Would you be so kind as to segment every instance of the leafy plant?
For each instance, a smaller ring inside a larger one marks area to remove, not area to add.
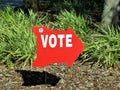
[[[80,38],[81,38],[85,45],[85,49],[81,57],[83,60],[84,61],[96,61],[101,65],[106,64],[111,66],[115,64],[120,58],[120,27],[115,28],[112,26],[113,27],[104,28],[100,26],[96,26],[98,27],[94,28],[98,30],[94,32],[97,34],[91,33],[86,21],[83,16],[77,15],[76,15],[75,11],[68,12],[67,10],[61,11],[62,12],[58,15],[55,15],[56,20],[54,22],[50,22],[46,23],[48,20],[48,16],[46,15],[47,16],[40,15],[38,19],[36,15],[36,14],[29,10],[29,15],[24,14],[24,13],[22,10],[18,11],[15,12],[15,11],[8,7],[7,7],[6,11],[0,11],[0,63],[5,63],[6,65],[10,67],[14,65],[14,63],[21,64],[23,68],[26,64],[33,62],[31,61],[34,60],[35,56],[35,50],[36,46],[35,41],[35,37],[31,31],[31,27],[37,25],[45,25],[45,26],[59,29],[63,30],[69,28],[67,27],[71,27],[75,32],[78,36]]]
[[[68,29],[66,28],[71,27],[82,40],[85,40],[85,37],[90,35],[88,33],[89,31],[86,21],[83,16],[77,16],[75,12],[73,11],[69,12],[65,10],[66,11],[61,11],[61,13],[60,14],[55,16],[56,17],[56,21],[52,24],[56,27],[54,28],[64,29]]]
[[[5,63],[10,67],[14,65],[13,64],[14,62],[18,63],[22,63],[23,68],[28,62],[29,62],[33,60],[35,56],[35,37],[32,32],[31,29],[32,26],[37,25],[42,25],[46,19],[46,16],[41,16],[40,18],[36,18],[36,14],[35,14],[30,10],[29,9],[29,14],[28,16],[24,14],[24,13],[21,9],[20,13],[19,11],[15,12],[9,7],[7,7],[6,11],[0,11],[0,62]]]
[[[91,38],[89,44],[87,41],[86,44],[86,49],[85,49],[83,54],[82,56],[85,60],[89,61],[87,60],[97,60],[98,63],[102,65],[105,64],[112,66],[118,61],[119,61],[120,57],[120,32],[119,34],[120,30],[120,27],[116,28],[112,26],[112,27],[107,26],[109,27],[105,29],[103,27],[97,26],[98,28],[98,32],[97,34],[93,34],[92,36],[92,40]]]

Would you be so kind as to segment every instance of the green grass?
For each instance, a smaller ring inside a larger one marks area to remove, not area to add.
[[[87,23],[83,16],[79,16],[81,15],[77,16],[75,12],[76,11],[67,12],[69,11],[64,10],[63,12],[62,10],[60,14],[55,16],[56,17],[56,21],[52,24],[56,27],[54,28],[65,29],[66,29],[70,27],[71,27],[80,38],[85,41],[87,36],[89,36],[89,29],[87,25]]]
[[[42,25],[42,24],[46,18],[46,16],[41,16],[40,18],[36,18],[36,15],[31,11],[29,11],[29,16],[24,14],[24,12],[22,10],[17,12],[15,12],[10,8],[8,6],[6,11],[0,11],[0,61],[1,63],[5,63],[8,67],[12,67],[14,64],[15,63],[19,63],[23,62],[22,65],[23,67],[29,62],[34,59],[35,55],[35,48],[36,50],[35,43],[35,37],[32,32],[31,29],[32,26],[38,25]]]
[[[99,25],[96,26],[95,30],[90,31],[90,29],[87,24],[89,22],[85,20],[83,16],[80,16],[76,15],[74,11],[69,12],[65,10],[64,11],[60,11],[62,12],[58,15],[56,15],[56,20],[53,25],[55,25],[56,28],[65,29],[69,28],[67,27],[72,27],[75,32],[80,39],[82,39],[82,40],[85,45],[85,50],[83,52],[81,58],[82,56],[83,61],[92,61],[97,63],[98,62],[100,66],[105,65],[114,66],[120,58],[120,27],[115,28],[115,27],[111,26],[113,27],[108,26],[106,29]],[[93,34],[95,33],[96,31],[96,34]],[[92,31],[93,33],[91,33]]]
[[[84,61],[93,61],[97,62],[101,65],[106,65],[106,64],[111,66],[115,65],[116,62],[119,61],[120,57],[120,27],[115,28],[113,27],[109,27],[105,29],[99,26],[96,27],[93,31],[97,32],[95,33],[97,34],[91,33],[89,26],[88,28],[88,21],[85,20],[83,16],[77,15],[76,16],[75,11],[68,12],[67,10],[62,11],[58,14],[60,15],[55,15],[55,19],[57,19],[53,22],[48,22],[48,18],[50,18],[46,15],[47,16],[40,15],[39,18],[37,18],[35,13],[33,13],[30,9],[29,14],[29,15],[24,14],[23,10],[14,12],[15,11],[8,7],[6,11],[0,11],[0,63],[3,63],[10,67],[14,66],[15,64],[19,65],[19,64],[23,67],[29,63],[31,64],[31,63],[34,59],[36,55],[35,51],[36,47],[35,36],[32,32],[31,29],[32,26],[40,25],[44,25],[48,27],[52,27],[54,29],[61,29],[63,30],[69,28],[67,27],[72,27],[75,32],[78,36],[78,37],[82,39],[82,40],[85,45],[85,49],[80,57]]]
[[[85,49],[83,54],[82,57],[85,57],[83,58],[87,60],[85,61],[89,61],[89,60],[98,62],[101,65],[106,65],[113,66],[119,61],[120,57],[120,27],[114,28],[116,27],[111,26],[113,27],[108,26],[105,30],[103,27],[97,26],[98,29],[97,30],[98,33],[96,34],[92,34],[91,38],[92,36],[92,38],[88,44],[88,42],[84,43],[86,44],[86,49]]]

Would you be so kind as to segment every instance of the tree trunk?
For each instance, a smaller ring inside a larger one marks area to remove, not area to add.
[[[103,9],[102,20],[102,24],[105,26],[113,24],[116,25],[117,24],[119,20],[120,8],[120,0],[105,0],[104,11]]]

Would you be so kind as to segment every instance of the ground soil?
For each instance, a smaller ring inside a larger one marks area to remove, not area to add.
[[[20,73],[15,71],[16,70],[21,70],[17,67],[13,68],[14,69],[9,69],[4,65],[0,65],[0,89],[3,90],[120,90],[120,68],[118,67],[114,68],[102,67],[98,67],[100,66],[96,64],[92,64],[92,62],[87,62],[83,64],[79,61],[77,61],[70,67],[65,66],[67,65],[61,64],[54,64],[47,66],[49,67],[39,68],[31,68],[28,66],[27,66],[22,70],[38,72],[42,72],[44,71],[51,74],[56,76],[60,78],[60,79],[56,85],[54,86],[53,86],[49,84],[43,84],[37,85],[23,86],[24,81],[21,74]],[[33,79],[30,80],[33,82],[35,82],[31,80]],[[34,76],[33,77],[34,79]],[[53,80],[54,82],[54,79]]]

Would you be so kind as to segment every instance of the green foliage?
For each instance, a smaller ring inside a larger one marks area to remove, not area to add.
[[[68,29],[66,28],[71,27],[82,40],[83,40],[87,39],[85,37],[90,34],[88,34],[89,31],[86,21],[83,16],[77,16],[75,12],[73,11],[69,12],[65,10],[66,11],[60,11],[62,12],[58,15],[56,15],[56,21],[54,22],[54,26],[57,28],[64,29]]]
[[[29,11],[29,15],[25,15],[23,11],[22,10],[20,11],[15,12],[10,8],[8,7],[6,11],[0,11],[0,63],[4,63],[10,67],[14,65],[14,63],[20,64],[20,62],[23,68],[26,64],[33,62],[31,61],[34,60],[35,56],[35,50],[36,46],[35,41],[35,37],[31,31],[31,27],[37,25],[44,25],[48,27],[51,27],[55,29],[59,29],[63,30],[69,28],[67,27],[71,27],[75,32],[78,36],[80,38],[81,38],[85,45],[85,49],[81,57],[83,61],[95,61],[99,62],[100,65],[106,64],[111,66],[115,64],[120,58],[120,27],[115,28],[113,27],[109,27],[105,29],[102,27],[98,26],[94,29],[97,29],[97,31],[93,30],[97,34],[91,33],[91,32],[87,24],[87,22],[84,18],[83,16],[77,15],[76,15],[75,11],[70,11],[72,12],[66,11],[68,10],[61,11],[59,15],[55,15],[55,19],[57,19],[53,22],[48,22],[47,18],[48,19],[49,18],[47,15],[45,16],[40,15],[38,19],[36,16],[36,14],[31,11]]]
[[[25,13],[21,10],[20,12],[14,12],[11,8],[7,7],[6,11],[0,11],[0,62],[5,63],[10,67],[14,65],[13,64],[14,62],[18,63],[23,62],[23,67],[29,62],[34,59],[35,55],[35,37],[32,32],[31,29],[32,26],[37,25],[41,25],[44,21],[47,18],[44,16],[39,17],[41,18],[36,18],[36,15],[31,11],[29,11],[29,15],[28,16],[24,14]]]
[[[112,66],[118,61],[119,61],[120,57],[120,32],[119,34],[120,30],[120,27],[116,28],[112,26],[112,27],[107,26],[109,27],[105,29],[103,27],[97,26],[98,28],[98,32],[97,34],[93,34],[92,36],[92,40],[91,38],[89,44],[88,42],[84,43],[86,44],[86,49],[85,49],[83,54],[82,57],[87,60],[93,60],[91,61],[97,60],[98,63],[102,65],[105,64]]]

